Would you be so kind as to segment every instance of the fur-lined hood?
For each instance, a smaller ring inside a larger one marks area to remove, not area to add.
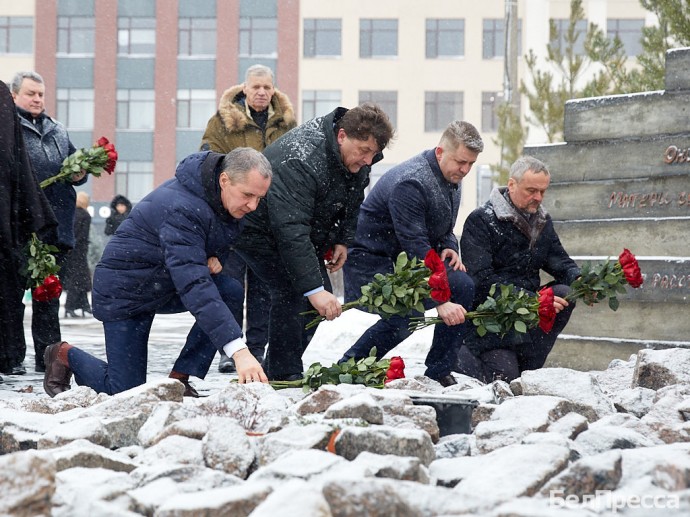
[[[229,132],[233,132],[244,131],[247,124],[251,119],[248,118],[244,108],[246,96],[243,92],[243,85],[239,84],[226,90],[221,97],[218,109],[218,113],[224,125]],[[294,110],[292,105],[287,95],[275,89],[270,108],[273,112],[269,118],[276,116],[283,118],[277,124],[278,127],[293,127],[296,122]]]

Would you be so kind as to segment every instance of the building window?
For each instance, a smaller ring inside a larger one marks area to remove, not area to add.
[[[155,111],[154,90],[124,89],[119,89],[117,92],[117,114],[116,127],[119,129],[144,130],[150,130],[154,129],[155,123]]]
[[[58,29],[57,52],[67,54],[80,54],[93,55],[95,43],[95,21],[93,17],[73,16],[60,16],[58,19]]]
[[[33,17],[14,17],[0,16],[0,54],[33,54]]]
[[[463,105],[463,92],[425,92],[425,132],[430,132],[443,131],[452,120],[462,120],[464,108]]]
[[[484,164],[480,165],[477,165],[476,169],[477,181],[477,205],[481,205],[490,199],[490,193],[497,184],[494,180],[495,175],[494,172],[489,165]]]
[[[181,89],[177,91],[177,127],[189,129],[205,129],[209,119],[216,111],[215,91],[202,89]]]
[[[277,55],[277,18],[271,17],[244,17],[240,18],[239,41],[239,52],[241,56],[259,56],[275,58]]]
[[[92,130],[94,122],[94,89],[65,88],[58,88],[56,92],[57,108],[56,116],[68,129]]]
[[[397,91],[359,91],[359,103],[370,102],[377,104],[388,116],[393,127],[397,127],[397,100],[398,96]]]
[[[464,19],[426,19],[426,58],[460,57],[464,55]]]
[[[115,179],[116,187],[116,191],[126,196],[131,202],[135,203],[139,201],[146,195],[153,190],[154,177],[153,176],[153,162],[117,161]]]
[[[398,52],[398,21],[394,19],[360,19],[360,58],[397,56]]]
[[[335,57],[341,55],[341,19],[304,19],[304,42],[303,57]]]
[[[503,102],[503,92],[482,92],[482,132],[497,132],[499,124],[497,109]]]
[[[612,40],[617,36],[623,44],[627,56],[633,57],[639,55],[642,51],[642,30],[644,23],[644,19],[607,19],[607,37]]]
[[[341,99],[341,92],[337,90],[304,90],[302,96],[302,115],[304,121],[328,114],[340,105]]]
[[[570,26],[570,19],[553,19],[550,21],[554,24],[556,32],[555,38],[550,41],[550,44],[556,49],[562,53],[566,51],[567,44],[566,41],[566,36]],[[576,22],[575,29],[575,35],[577,35],[577,39],[574,46],[574,51],[576,55],[584,56],[584,43],[586,38],[587,28],[587,20],[580,20]]]
[[[216,52],[216,20],[212,18],[189,18],[187,17],[178,19],[179,36],[178,47],[178,55],[183,56],[195,56],[202,55],[215,56]]]
[[[151,17],[118,17],[118,53],[126,55],[151,55],[155,54],[155,18]]]
[[[504,57],[505,51],[505,23],[504,19],[483,19],[483,38],[482,42],[484,59],[499,58]],[[521,56],[521,20],[518,20],[518,44],[517,55]]]

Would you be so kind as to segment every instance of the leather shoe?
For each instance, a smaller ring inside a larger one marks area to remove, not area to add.
[[[221,352],[221,354],[218,369],[220,373],[235,373],[236,371],[234,360],[230,357]]]
[[[26,371],[25,367],[21,364],[14,366],[6,370],[3,370],[2,373],[8,375],[23,375],[27,372]]]
[[[191,384],[189,380],[185,380],[177,379],[184,384],[185,388],[185,390],[183,394],[183,397],[187,397],[198,398],[200,397],[199,393],[196,390]]]
[[[71,310],[65,310],[65,318],[77,318],[78,316],[75,311]]]
[[[293,381],[302,380],[305,376],[301,373],[296,373],[294,374],[282,375],[271,377],[270,380],[281,381]]]
[[[66,342],[61,342],[50,345],[46,349],[44,355],[44,361],[46,366],[43,384],[45,392],[51,397],[55,397],[59,393],[69,390],[72,373],[70,369],[62,364],[58,359],[58,354],[60,347]]]
[[[457,384],[457,381],[452,374],[450,374],[450,373],[445,376],[441,377],[435,380],[438,382],[444,387],[452,386]]]

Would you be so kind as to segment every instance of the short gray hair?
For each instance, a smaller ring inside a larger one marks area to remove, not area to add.
[[[250,77],[255,76],[261,76],[259,77],[269,76],[273,84],[274,82],[274,75],[272,70],[270,67],[260,64],[255,64],[248,68],[245,74],[245,84],[247,83]]]
[[[534,173],[542,173],[550,177],[550,173],[545,163],[531,156],[526,155],[519,158],[513,163],[510,169],[510,177],[519,182],[527,171],[531,171]]]
[[[468,122],[455,120],[449,124],[442,134],[438,147],[453,151],[457,149],[461,143],[471,151],[478,153],[482,152],[484,148],[484,143],[478,131],[473,125]]]
[[[21,88],[24,79],[29,79],[36,82],[40,84],[44,84],[44,81],[41,75],[33,71],[21,71],[16,74],[12,80],[11,85],[11,91],[16,94],[18,94]]]
[[[222,162],[222,170],[229,178],[233,184],[244,182],[247,176],[251,170],[257,170],[263,178],[272,179],[273,174],[270,163],[262,153],[252,148],[246,147],[238,147],[227,153]]]

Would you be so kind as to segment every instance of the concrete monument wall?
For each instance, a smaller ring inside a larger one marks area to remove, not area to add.
[[[604,368],[612,358],[626,359],[641,348],[690,347],[690,48],[669,50],[666,57],[665,90],[635,94],[573,100],[565,104],[564,143],[525,147],[524,154],[535,156],[547,163],[553,176],[543,205],[551,215],[566,250],[580,263],[586,261],[597,262],[610,256],[616,258],[625,247],[638,257],[645,282],[639,290],[628,287],[617,312],[611,311],[606,303],[590,307],[582,305],[577,308],[549,358],[549,364],[583,369]]]

